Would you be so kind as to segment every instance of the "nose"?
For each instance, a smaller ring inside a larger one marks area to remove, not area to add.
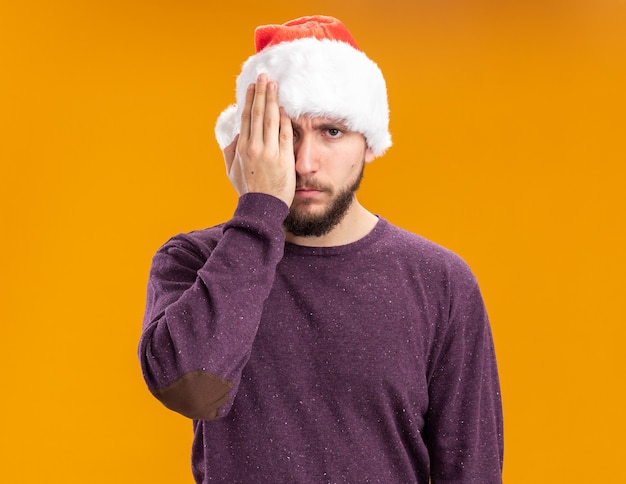
[[[318,152],[313,137],[306,134],[302,134],[299,139],[294,141],[295,168],[297,174],[302,175],[313,174],[319,170],[319,163]]]

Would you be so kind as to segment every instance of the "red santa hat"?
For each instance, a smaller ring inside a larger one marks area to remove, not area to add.
[[[279,84],[279,102],[289,117],[295,119],[302,115],[314,117],[326,117],[343,121],[350,130],[363,134],[369,147],[375,156],[381,156],[391,145],[391,137],[388,130],[389,114],[385,80],[378,66],[361,51],[347,28],[336,18],[325,16],[301,17],[281,25],[267,25],[258,27],[255,31],[256,54],[247,59],[236,82],[236,104],[229,106],[218,118],[215,131],[218,142],[222,149],[231,143],[240,130],[241,112],[245,102],[245,93],[248,85],[255,82],[259,74],[264,73]]]

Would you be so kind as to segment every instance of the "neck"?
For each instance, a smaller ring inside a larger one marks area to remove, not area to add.
[[[328,233],[322,236],[296,236],[286,231],[286,241],[297,245],[313,247],[328,247],[344,245],[355,242],[368,234],[378,222],[378,218],[362,206],[355,197],[355,199],[342,220]]]

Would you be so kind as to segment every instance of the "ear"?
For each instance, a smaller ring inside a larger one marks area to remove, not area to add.
[[[374,160],[375,157],[373,152],[371,148],[367,147],[366,146],[365,161],[367,163],[369,163]]]

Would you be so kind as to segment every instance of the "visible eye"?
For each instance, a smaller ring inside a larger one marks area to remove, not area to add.
[[[334,138],[339,138],[343,133],[340,129],[334,128],[328,128],[326,131],[329,137]]]

